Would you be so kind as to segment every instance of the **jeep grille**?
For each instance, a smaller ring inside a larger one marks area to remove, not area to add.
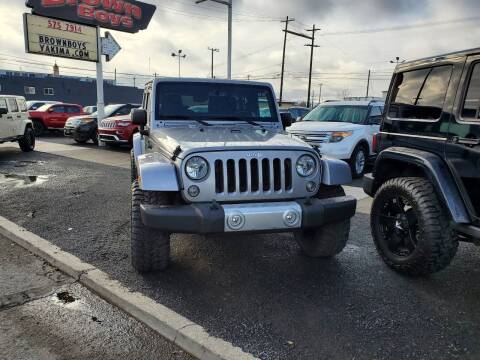
[[[214,162],[215,179],[215,191],[217,194],[248,193],[258,193],[275,191],[276,192],[288,192],[292,190],[292,160],[289,158],[259,159],[247,159],[243,158],[239,160],[232,159],[224,160],[219,159]]]

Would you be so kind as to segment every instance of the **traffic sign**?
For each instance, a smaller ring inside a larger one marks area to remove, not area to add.
[[[106,61],[108,62],[112,60],[115,56],[121,49],[120,45],[117,42],[111,34],[107,31],[104,38],[102,38],[102,54],[106,56]]]

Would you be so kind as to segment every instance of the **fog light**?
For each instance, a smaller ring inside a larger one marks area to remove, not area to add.
[[[297,225],[300,217],[298,213],[294,211],[287,211],[284,215],[284,221],[285,225],[289,227],[293,227]]]
[[[316,191],[317,190],[317,186],[315,182],[307,182],[306,187],[307,191],[312,193]]]
[[[245,220],[243,215],[239,213],[236,213],[229,216],[227,222],[229,227],[233,230],[237,230],[241,229],[244,225],[245,224]]]
[[[188,188],[188,193],[192,198],[196,197],[200,194],[200,190],[198,186],[194,185]]]

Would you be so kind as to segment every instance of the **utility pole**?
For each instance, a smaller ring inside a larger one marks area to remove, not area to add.
[[[317,26],[313,25],[313,28],[310,30],[306,30],[312,33],[311,40],[311,44],[307,44],[304,46],[311,47],[310,68],[309,75],[308,96],[307,107],[310,107],[310,100],[311,86],[312,78],[313,64],[314,48],[319,47],[318,45],[315,45],[315,34],[316,32],[322,30],[315,27]]]
[[[320,83],[319,86],[320,89],[319,94],[319,104],[321,104],[322,100],[322,91],[323,83]]]
[[[216,48],[212,48],[208,47],[208,50],[211,51],[211,78],[214,79],[214,52],[219,52],[220,50]]]
[[[114,82],[116,86],[117,83],[117,70],[115,67],[114,74]]]
[[[366,97],[368,100],[369,94],[370,82],[371,74],[371,70],[369,70],[368,73],[367,88],[366,93]]]
[[[136,86],[136,78],[134,75],[133,80],[133,84],[135,88]]]
[[[313,108],[314,106],[315,92],[315,88],[314,90],[313,88],[312,97],[311,104]]]
[[[286,49],[287,39],[288,29],[289,23],[295,21],[295,19],[290,19],[287,15],[286,19],[280,22],[285,23],[284,36],[283,52],[282,61],[281,81],[280,86],[280,93],[279,104],[280,108],[282,106],[283,98],[284,75],[285,67],[285,63]]]
[[[232,37],[233,25],[232,27],[233,19],[233,0],[209,0],[211,1],[225,5],[228,7],[228,53],[227,78],[230,80],[232,77]],[[199,4],[204,2],[208,0],[198,0],[194,3]]]
[[[186,58],[186,56],[187,55],[183,54],[183,50],[179,49],[181,50],[178,50],[178,53],[172,53],[171,57],[178,57],[178,76],[180,79],[181,75],[181,60],[182,58]]]

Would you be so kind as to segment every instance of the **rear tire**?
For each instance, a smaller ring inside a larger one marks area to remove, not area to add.
[[[295,232],[294,236],[302,251],[306,256],[316,258],[331,258],[341,253],[346,246],[349,237],[350,227],[350,219],[342,221],[323,225],[321,228]],[[317,195],[317,198],[322,199],[345,196],[345,192],[341,186],[322,186]]]
[[[25,130],[24,135],[18,142],[21,150],[24,152],[30,152],[34,150],[35,146],[35,137],[33,129],[29,127],[28,126]]]
[[[380,255],[386,264],[395,271],[412,276],[422,276],[434,273],[444,269],[449,265],[455,256],[458,248],[458,240],[450,226],[450,221],[447,211],[439,200],[434,188],[428,180],[423,178],[406,177],[392,179],[383,184],[377,192],[372,205],[371,216],[371,229],[375,245]]]
[[[46,130],[46,128],[41,120],[33,120],[34,132],[35,138],[44,134]]]
[[[168,199],[164,193],[156,192],[142,191],[139,186],[138,181],[135,181],[132,186],[131,230],[131,249],[132,265],[135,270],[140,273],[146,273],[165,270],[168,267],[170,259],[170,235],[171,234],[146,227],[141,220],[140,207],[141,204],[157,205],[165,205],[169,203]]]

